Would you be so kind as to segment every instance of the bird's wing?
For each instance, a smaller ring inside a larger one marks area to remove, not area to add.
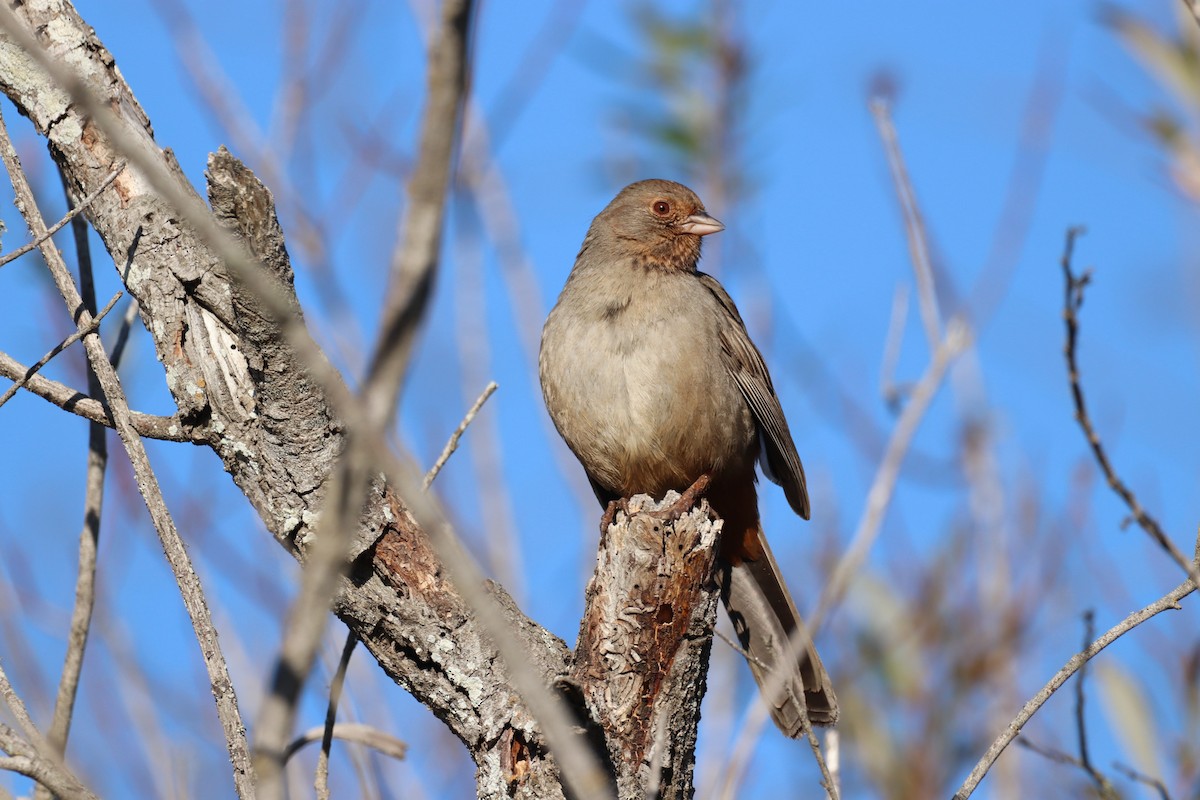
[[[703,273],[697,273],[701,282],[715,297],[726,314],[730,324],[720,326],[723,361],[750,407],[757,422],[761,446],[760,465],[768,478],[782,487],[790,505],[802,518],[809,519],[810,510],[803,468],[780,404],[761,354],[751,340],[734,302],[715,278]]]

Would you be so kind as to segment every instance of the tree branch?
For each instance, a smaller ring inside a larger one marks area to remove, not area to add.
[[[207,671],[234,772],[234,782],[240,798],[254,797],[254,787],[244,729],[227,665],[221,652],[216,631],[199,582],[180,536],[169,513],[143,443],[129,420],[130,411],[121,384],[95,329],[93,317],[88,311],[58,250],[45,236],[46,228],[5,127],[0,119],[0,157],[6,166],[16,197],[16,203],[36,240],[41,241],[40,250],[50,272],[80,331],[89,362],[108,401],[116,429],[132,465],[140,491],[160,539],[190,618]]]
[[[1179,601],[1197,589],[1196,584],[1189,578],[1159,600],[1131,614],[1069,660],[1045,685],[1040,691],[1026,703],[1005,730],[995,740],[954,795],[954,800],[965,800],[970,797],[999,755],[1018,735],[1029,720],[1058,689],[1061,685],[1112,642],[1154,616],[1168,609],[1180,609]]]
[[[1091,271],[1086,271],[1077,277],[1073,271],[1071,263],[1076,238],[1085,230],[1080,227],[1068,228],[1061,262],[1064,278],[1064,299],[1063,314],[1066,331],[1066,343],[1064,349],[1075,412],[1075,416],[1110,487],[1127,505],[1135,522],[1195,581],[1200,583],[1200,573],[1194,560],[1187,559],[1167,536],[1158,523],[1139,502],[1136,496],[1116,473],[1090,419],[1085,400],[1076,356],[1079,330],[1078,313],[1084,299],[1084,291],[1091,279]]]

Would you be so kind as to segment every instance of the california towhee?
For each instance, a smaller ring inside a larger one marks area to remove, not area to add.
[[[811,642],[795,662],[781,663],[790,633],[803,625],[764,537],[757,508],[755,461],[769,479],[782,486],[793,511],[808,520],[809,506],[803,469],[766,367],[729,295],[714,278],[697,270],[702,237],[724,229],[689,188],[671,181],[647,180],[626,186],[591,224],[565,286],[544,327],[539,364],[545,403],[557,429],[582,464],[601,504],[643,492],[660,499],[668,490],[684,491],[703,474],[711,478],[707,500],[724,522],[718,570],[724,604],[750,657],[750,667],[761,688],[777,668],[790,671],[779,699],[768,703],[777,726],[790,737],[801,735],[800,710],[806,706],[811,722],[829,725],[837,721],[838,706],[827,674]]]

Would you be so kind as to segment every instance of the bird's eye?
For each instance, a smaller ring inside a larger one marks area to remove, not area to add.
[[[659,200],[654,203],[652,207],[653,212],[658,216],[663,217],[667,216],[670,213],[671,207],[669,202],[663,200]]]

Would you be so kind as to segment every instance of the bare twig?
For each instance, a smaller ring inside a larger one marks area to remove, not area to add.
[[[95,603],[95,582],[98,546],[103,507],[105,474],[108,460],[107,429],[99,423],[91,422],[88,426],[88,443],[83,524],[80,536],[74,597],[62,672],[60,676],[51,724],[46,738],[60,757],[65,754]],[[96,311],[96,295],[87,224],[82,217],[72,216],[71,221],[79,272],[81,295],[90,313]],[[96,197],[120,171],[115,169],[101,188],[92,192],[83,204],[73,205],[65,173],[59,173],[71,212],[76,212]],[[103,392],[94,370],[88,366],[87,377],[89,395],[98,396]],[[39,785],[35,790],[35,800],[52,800],[48,788]],[[119,365],[120,354],[114,351],[112,362],[115,370]],[[127,334],[129,324],[123,323],[121,334]]]
[[[119,290],[100,312],[94,316],[86,329],[79,329],[65,338],[25,371],[0,397],[0,406],[4,405],[40,371],[52,359],[72,344],[85,336],[97,330],[104,316],[111,310],[122,295]]]
[[[319,800],[329,800],[328,774],[330,751],[335,728],[337,709],[350,660],[358,640],[357,636],[351,631],[347,636],[330,689],[326,716],[321,743],[321,749],[314,784]]]
[[[96,198],[106,190],[125,168],[125,162],[121,161],[101,182],[91,193],[74,206],[57,222],[45,231],[41,236],[11,252],[0,256],[0,268],[39,247],[48,239],[52,237],[67,224],[75,219],[77,215],[89,207]]]
[[[492,380],[485,388],[468,411],[448,441],[438,458],[423,479],[423,489],[427,490],[450,457],[456,450],[462,435],[484,404],[497,389],[499,384]]]
[[[1098,770],[1091,761],[1087,740],[1085,706],[1087,662],[1079,666],[1078,678],[1075,682],[1075,718],[1079,756],[1077,757],[1056,749],[1037,745],[1025,736],[1021,736],[1016,739],[1017,744],[1059,764],[1074,766],[1087,774],[1096,787],[1096,795],[1102,800],[1119,800],[1119,796],[1110,779]],[[1083,646],[1085,650],[1094,637],[1094,612],[1089,609],[1084,614],[1084,629]]]
[[[837,728],[830,728],[825,731],[825,744],[826,760],[834,789],[840,796],[840,733]]]
[[[339,723],[330,728],[323,726],[315,726],[307,730],[290,743],[284,755],[290,759],[297,751],[312,743],[322,742],[327,730],[331,730],[333,739],[359,744],[369,747],[384,755],[397,760],[403,760],[406,756],[408,747],[406,743],[385,732],[364,724],[354,723]]]
[[[1071,227],[1067,231],[1061,263],[1064,279],[1064,302],[1063,313],[1066,330],[1066,341],[1064,349],[1075,412],[1075,416],[1110,487],[1127,505],[1135,521],[1194,581],[1200,582],[1200,574],[1194,561],[1186,558],[1167,536],[1158,523],[1142,506],[1136,496],[1116,473],[1089,416],[1081,383],[1077,360],[1078,330],[1078,312],[1083,302],[1085,289],[1092,279],[1089,269],[1077,276],[1073,271],[1071,264],[1075,241],[1085,230],[1080,227]]]
[[[73,775],[62,766],[49,759],[38,754],[33,747],[8,726],[0,723],[0,750],[9,753],[9,757],[0,757],[0,770],[12,771],[30,778],[39,783],[48,787],[60,797],[84,800],[97,800],[96,796],[91,792]]]
[[[142,494],[187,608],[207,670],[234,771],[234,782],[240,798],[253,797],[254,790],[244,726],[241,720],[232,683],[200,585],[180,536],[168,511],[143,443],[130,421],[128,404],[119,380],[100,339],[94,331],[84,336],[83,341],[88,357],[107,398],[115,426],[127,452]],[[36,240],[43,235],[46,228],[5,127],[0,119],[0,155],[9,173],[18,206]],[[85,332],[93,321],[57,248],[43,238],[40,249],[53,278],[80,330]]]
[[[880,389],[885,403],[894,413],[902,407],[903,397],[909,387],[900,385],[895,382],[895,373],[901,350],[908,313],[908,300],[909,292],[907,284],[900,284],[894,293],[891,313],[880,370]]]
[[[1180,609],[1179,601],[1196,590],[1196,584],[1189,578],[1157,601],[1131,614],[1070,659],[1020,711],[1007,727],[994,741],[955,794],[953,800],[966,800],[975,790],[992,765],[1003,751],[1020,733],[1029,720],[1061,686],[1068,679],[1112,642],[1152,617],[1168,609]]]
[[[92,796],[82,785],[33,723],[23,702],[12,686],[4,670],[0,666],[0,697],[24,733],[23,737],[6,725],[0,724],[0,749],[18,759],[26,759],[18,763],[3,764],[4,768],[24,774],[52,788],[59,786],[71,786],[76,790],[63,797]]]
[[[1171,800],[1168,790],[1164,783],[1159,779],[1145,774],[1118,762],[1114,762],[1114,768],[1119,772],[1132,780],[1142,783],[1156,790],[1161,800]]]
[[[442,4],[440,25],[430,45],[427,80],[427,104],[422,120],[418,160],[408,187],[408,200],[401,229],[402,233],[392,258],[389,286],[380,331],[362,394],[369,420],[382,429],[393,419],[399,394],[415,340],[416,330],[432,291],[442,237],[445,203],[452,166],[460,138],[463,106],[469,80],[469,50],[473,0],[447,0]]]
[[[65,410],[89,420],[110,427],[114,427],[109,407],[100,401],[61,383],[34,374],[25,385],[26,390]],[[147,438],[169,441],[184,442],[194,441],[177,416],[170,417],[151,415],[135,411],[130,413],[130,422],[138,435]],[[0,351],[0,377],[15,381],[20,380],[29,372],[29,368]]]
[[[897,195],[904,218],[911,259],[915,274],[919,304],[927,341],[931,348],[936,347],[941,337],[941,321],[924,223],[899,145],[898,135],[891,119],[889,101],[881,95],[871,99],[869,106],[884,144]]]
[[[131,298],[131,301],[122,317],[121,324],[112,348],[111,360],[115,368],[119,367],[133,327],[138,315],[139,304],[135,298]]]
[[[1111,782],[1108,778],[1096,769],[1091,760],[1087,740],[1085,708],[1087,665],[1086,661],[1080,666],[1075,686],[1076,702],[1075,717],[1080,766],[1089,776],[1096,786],[1099,796],[1106,800],[1115,800],[1116,794]],[[1094,637],[1094,611],[1089,609],[1084,614],[1084,628],[1083,647],[1087,647]]]
[[[1096,786],[1096,797],[1100,800],[1120,800],[1120,795],[1107,777],[1098,771],[1090,762],[1086,763],[1080,758],[1058,749],[1044,746],[1034,742],[1022,734],[1015,739],[1015,744],[1039,755],[1048,760],[1058,764],[1075,767],[1088,774]]]

